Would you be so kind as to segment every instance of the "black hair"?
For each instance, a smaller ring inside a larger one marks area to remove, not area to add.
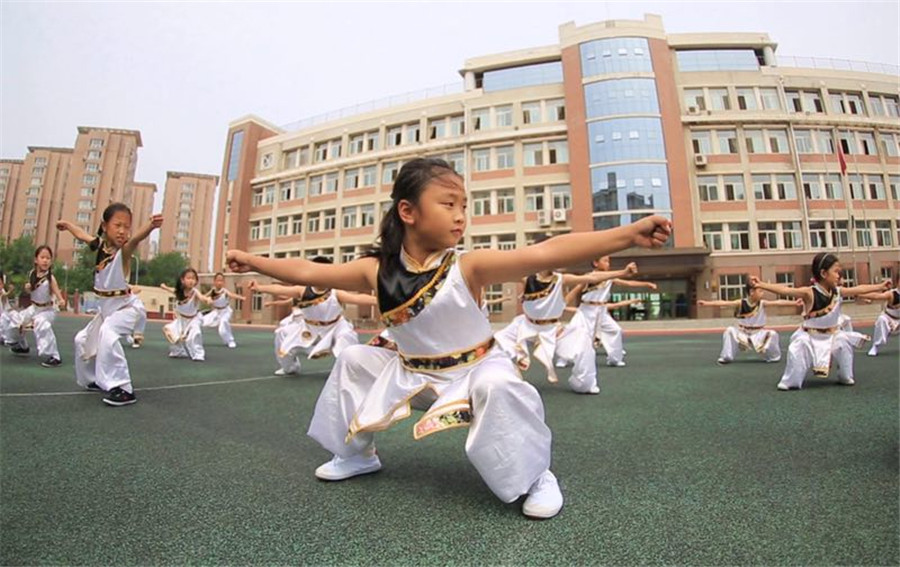
[[[405,232],[405,227],[399,215],[398,205],[401,200],[405,200],[415,205],[426,187],[432,180],[449,175],[459,177],[459,175],[449,163],[444,160],[436,158],[416,158],[404,164],[396,177],[391,194],[392,204],[385,214],[380,224],[379,235],[375,245],[363,254],[364,257],[377,257],[384,267],[395,267],[399,265],[399,257]]]
[[[175,293],[177,301],[182,301],[186,300],[185,291],[182,284],[182,280],[186,274],[193,273],[199,282],[199,276],[196,270],[190,267],[186,268],[180,273],[175,285]]]
[[[132,216],[132,212],[128,206],[120,202],[114,202],[106,207],[102,215],[103,223],[108,223],[117,212],[125,212],[130,216]],[[101,247],[101,240],[104,233],[102,223],[97,232],[97,238],[89,244],[91,250],[94,251]]]
[[[323,256],[317,256],[313,258],[312,257],[311,261],[316,263],[327,264],[332,264],[333,262],[330,258]]]
[[[838,262],[838,258],[834,254],[822,252],[817,254],[812,261],[811,267],[813,279],[818,282],[821,281],[821,272],[829,270],[834,264]]]
[[[223,272],[216,272],[214,275],[214,279],[220,276],[225,277]]]
[[[745,296],[749,297],[753,290],[754,289],[749,282],[749,278],[748,277],[748,282],[744,285]]]

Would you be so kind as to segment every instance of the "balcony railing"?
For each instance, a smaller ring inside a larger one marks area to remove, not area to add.
[[[776,56],[779,67],[791,67],[821,69],[845,71],[854,71],[900,75],[900,66],[891,64],[859,61],[822,57],[812,57],[781,55]]]

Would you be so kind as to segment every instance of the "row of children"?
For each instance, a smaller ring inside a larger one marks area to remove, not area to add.
[[[335,266],[327,262],[260,257],[238,250],[228,251],[226,260],[233,272],[257,272],[294,285],[279,287],[251,284],[250,288],[287,296],[303,315],[287,319],[275,335],[281,374],[299,371],[299,351],[314,356],[331,351],[337,358],[316,405],[307,433],[334,456],[314,472],[319,479],[335,481],[378,471],[382,465],[375,449],[374,434],[411,414],[411,407],[425,411],[412,429],[415,439],[455,427],[469,427],[465,452],[490,489],[505,503],[524,497],[523,514],[537,518],[550,518],[560,511],[564,499],[550,467],[551,432],[545,423],[542,401],[536,389],[521,378],[518,369],[528,365],[527,342],[536,338],[536,356],[553,380],[556,364],[574,364],[570,385],[576,392],[597,393],[592,343],[602,314],[608,311],[609,286],[636,273],[636,265],[611,273],[602,259],[594,267],[603,268],[585,276],[563,275],[553,270],[595,259],[632,246],[657,247],[664,245],[672,229],[668,219],[651,215],[631,225],[600,231],[562,235],[512,251],[479,250],[463,253],[456,248],[465,230],[467,198],[462,179],[446,162],[436,159],[413,159],[401,168],[391,192],[392,203],[381,224],[378,245],[360,259]],[[113,205],[104,212],[100,238],[94,238],[66,222],[59,224],[98,251],[95,291],[101,299],[101,312],[76,337],[76,379],[82,387],[105,390],[108,405],[134,403],[132,383],[119,339],[130,334],[136,321],[127,275],[132,250],[163,221],[159,216],[131,235],[131,213],[122,205]],[[526,278],[524,315],[495,336],[483,307],[483,291],[487,286]],[[340,310],[340,302],[375,305],[386,330],[372,345],[359,344]],[[562,327],[558,320],[565,308],[564,283],[585,286],[576,292],[583,301],[568,327]],[[624,363],[620,332],[606,334],[608,365]],[[191,324],[176,321],[167,334],[180,337]],[[179,301],[203,300],[198,294],[182,291]],[[823,311],[812,294],[808,311]],[[191,287],[195,274],[183,281],[184,289]],[[198,351],[187,346],[184,352],[193,357]],[[797,360],[797,369],[808,361]]]

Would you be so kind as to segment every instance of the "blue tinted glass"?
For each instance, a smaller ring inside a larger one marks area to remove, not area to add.
[[[231,147],[229,157],[227,180],[232,181],[236,179],[238,175],[238,171],[240,163],[240,158],[242,150],[242,145],[244,134],[244,130],[233,132],[231,143]]]
[[[625,164],[593,168],[591,173],[592,181],[592,194],[593,212],[635,211],[648,210],[671,210],[671,205],[666,164]],[[603,222],[613,222],[608,219]]]
[[[506,69],[484,72],[482,85],[484,92],[496,91],[545,84],[563,83],[562,62],[549,62]]]
[[[644,38],[613,38],[587,42],[580,45],[582,70],[582,77],[588,77],[612,73],[631,72],[653,72],[650,56],[648,40]]]
[[[587,118],[594,118],[615,115],[641,113],[659,114],[659,104],[654,79],[634,78],[601,81],[589,84],[584,87]]]
[[[589,148],[591,164],[652,159],[666,159],[660,118],[641,117],[604,120],[588,123]]]
[[[680,51],[676,52],[679,70],[683,72],[699,71],[742,70],[754,71],[759,70],[759,63],[755,52],[750,49],[743,50],[700,50]]]

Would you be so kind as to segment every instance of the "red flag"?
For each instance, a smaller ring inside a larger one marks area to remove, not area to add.
[[[840,166],[842,176],[845,175],[847,170],[847,166],[841,146],[838,143],[838,159]]]

